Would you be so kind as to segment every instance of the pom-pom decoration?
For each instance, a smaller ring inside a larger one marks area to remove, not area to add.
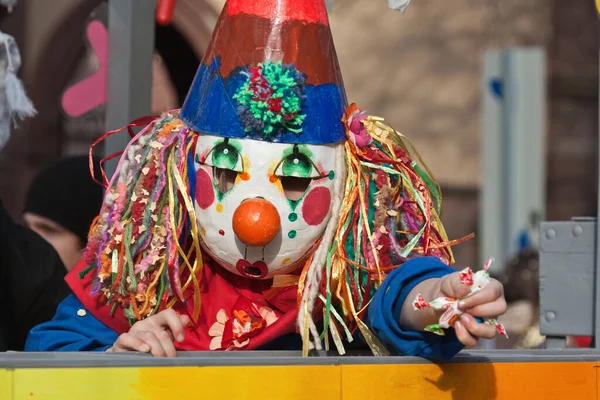
[[[291,65],[285,65],[280,62],[275,63],[266,62],[242,72],[248,77],[233,97],[238,102],[238,112],[246,133],[250,136],[261,136],[265,140],[270,140],[285,130],[299,135],[302,131],[302,123],[307,116],[301,112],[304,100],[305,76],[298,71]]]

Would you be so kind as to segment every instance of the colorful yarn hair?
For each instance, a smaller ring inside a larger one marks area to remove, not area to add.
[[[100,215],[91,229],[84,258],[90,266],[83,274],[95,270],[95,282],[93,294],[100,294],[114,312],[119,305],[131,324],[172,306],[177,300],[184,302],[183,292],[192,284],[194,288],[194,308],[192,319],[196,321],[200,312],[200,293],[197,278],[203,265],[198,236],[192,195],[195,183],[194,167],[192,162],[195,149],[196,133],[188,129],[176,114],[167,114],[161,118],[154,120],[132,140],[124,152],[117,171],[108,188]]]
[[[408,258],[420,256],[434,256],[451,265],[454,261],[450,246],[468,238],[449,242],[440,219],[442,199],[439,186],[409,141],[381,118],[368,116],[353,104],[345,117],[348,139],[345,144],[346,179],[339,213],[335,205],[331,215],[340,217],[331,221],[320,245],[309,264],[299,287],[299,309],[298,322],[304,343],[303,349],[305,356],[312,347],[320,349],[322,340],[331,335],[339,353],[345,353],[340,331],[351,343],[355,329],[359,329],[375,355],[384,355],[389,353],[363,322],[368,306],[375,292],[390,271],[401,267]],[[313,319],[317,301],[323,304],[323,332],[319,334]],[[412,151],[420,163],[410,157]]]

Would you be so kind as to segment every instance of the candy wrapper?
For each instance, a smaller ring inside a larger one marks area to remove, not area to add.
[[[494,259],[490,259],[485,264],[483,270],[473,273],[470,268],[464,269],[460,274],[460,278],[462,283],[470,287],[471,292],[466,296],[460,299],[448,298],[440,297],[428,303],[420,293],[413,302],[414,310],[421,310],[427,308],[431,308],[437,311],[444,311],[440,319],[438,324],[433,324],[426,327],[425,330],[441,336],[445,335],[444,329],[450,328],[460,317],[463,313],[458,307],[459,300],[469,297],[483,289],[490,281],[488,270]],[[504,326],[494,319],[489,319],[484,322],[494,326],[499,334],[509,338]]]

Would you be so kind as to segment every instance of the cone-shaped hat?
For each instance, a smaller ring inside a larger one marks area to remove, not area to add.
[[[246,138],[287,143],[320,144],[336,143],[346,138],[344,126],[341,121],[347,102],[329,24],[324,0],[228,0],[214,30],[212,41],[204,57],[181,111],[181,117],[191,128],[201,133],[232,138]]]

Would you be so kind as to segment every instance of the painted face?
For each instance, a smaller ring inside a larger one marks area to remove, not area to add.
[[[195,161],[196,175],[195,203],[198,223],[204,249],[222,266],[232,272],[249,278],[264,279],[289,272],[299,267],[311,253],[324,232],[331,215],[330,211],[337,181],[343,178],[343,171],[335,171],[337,157],[341,157],[344,145],[299,145],[272,143],[242,139],[228,139],[200,134],[197,144]]]

